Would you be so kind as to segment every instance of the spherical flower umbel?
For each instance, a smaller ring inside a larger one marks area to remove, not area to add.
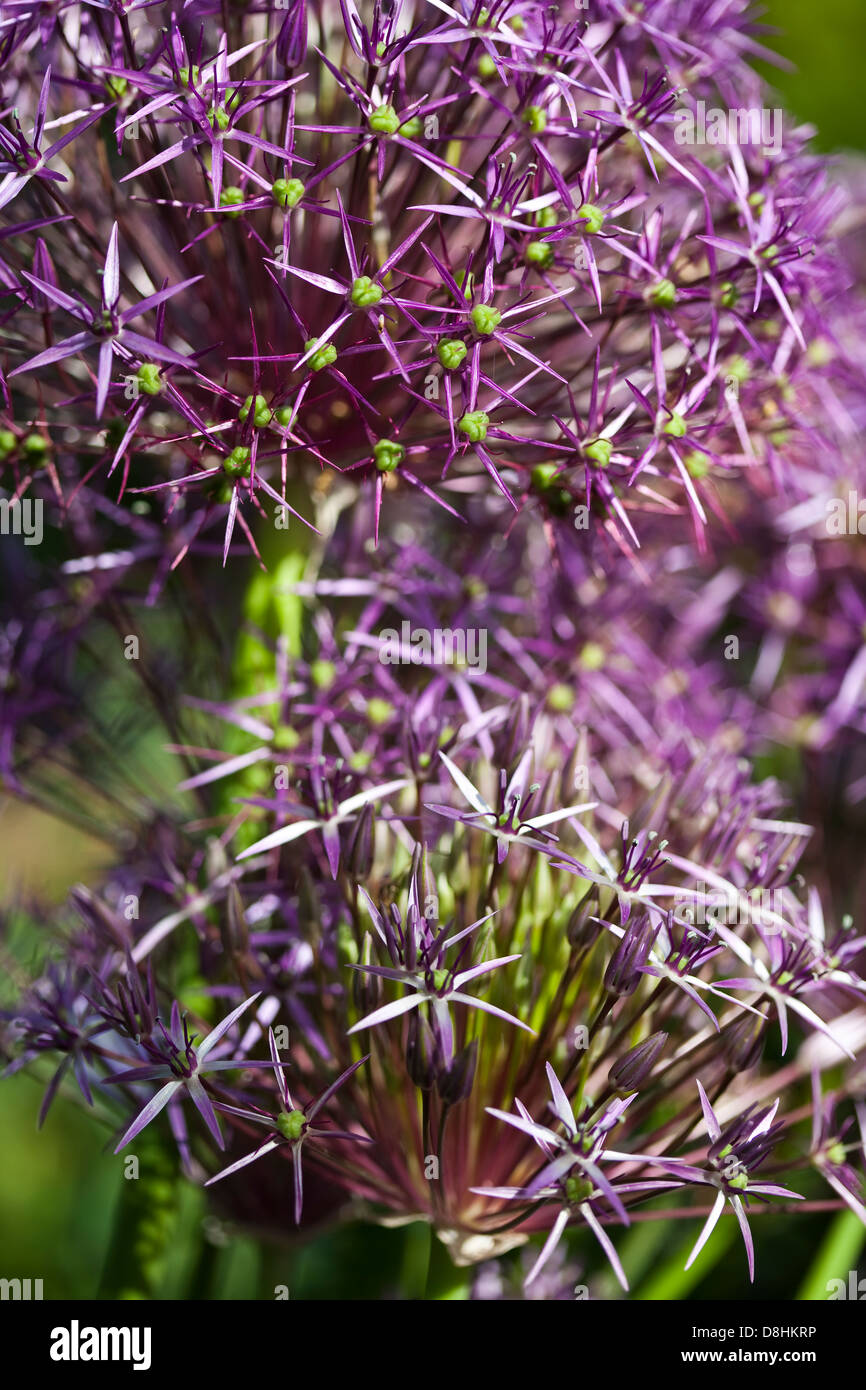
[[[634,1291],[632,1231],[643,1216],[689,1223],[683,1262],[706,1269],[717,1224],[736,1223],[746,1248],[742,1280],[761,1270],[758,1211],[846,1210],[865,1223],[863,1079],[866,1020],[860,809],[866,790],[866,609],[861,536],[866,314],[836,234],[845,197],[793,121],[772,142],[697,139],[698,107],[762,105],[747,4],[551,5],[545,0],[307,0],[277,9],[26,4],[3,31],[5,115],[0,118],[0,273],[7,293],[0,363],[0,781],[23,804],[79,822],[104,851],[90,887],[72,886],[63,909],[31,908],[52,950],[0,1012],[7,1073],[30,1067],[46,1083],[40,1123],[65,1084],[126,1156],[133,1142],[242,1223],[301,1239],[324,1212],[389,1226],[427,1222],[458,1267],[521,1252],[528,1298],[558,1287],[571,1259],[617,1298]],[[512,1270],[475,1284],[511,1290]]]
[[[364,433],[400,440],[430,501],[446,502],[458,477],[462,496],[490,495],[501,527],[511,511],[540,504],[529,483],[537,466],[555,465],[566,509],[541,501],[556,544],[579,544],[570,513],[594,497],[599,517],[622,544],[639,544],[644,509],[684,514],[702,545],[711,514],[778,483],[803,438],[787,410],[770,432],[761,400],[784,371],[819,389],[831,365],[806,349],[844,287],[825,235],[839,205],[794,127],[784,129],[784,150],[681,142],[682,116],[729,88],[758,99],[762,89],[735,51],[745,9],[737,2],[695,36],[686,3],[665,6],[665,36],[642,12],[632,16],[618,48],[607,39],[620,7],[605,0],[585,33],[581,9],[502,0],[479,28],[475,6],[343,6],[325,0],[295,7],[280,30],[251,12],[234,47],[210,16],[195,39],[157,9],[137,12],[123,53],[84,7],[75,70],[56,36],[47,50],[43,77],[30,61],[23,18],[6,67],[13,118],[0,129],[0,200],[13,224],[4,236],[5,281],[15,288],[4,368],[8,419],[47,427],[49,447],[24,484],[56,504],[84,481],[103,492],[122,463],[126,513],[138,488],[163,484],[172,494],[165,535],[214,450],[239,444],[231,397],[272,400],[293,419],[288,440],[262,412],[256,470],[272,501],[285,498],[288,452],[306,520],[319,466],[352,474],[366,452]],[[204,514],[184,553],[222,518],[228,542],[237,530],[249,546],[263,519],[252,478]],[[99,130],[113,123],[117,145],[114,229],[90,216],[103,203]],[[500,401],[496,435],[485,449],[455,451],[458,435],[482,443],[480,388]],[[149,392],[154,358],[164,372],[159,416],[139,409],[130,379]],[[318,52],[329,63],[335,90],[326,110],[316,106]],[[736,399],[728,389],[735,364],[749,389]],[[107,445],[98,422],[124,424]],[[72,411],[79,448],[66,437]],[[88,330],[68,335],[70,315]],[[159,322],[131,330],[142,314]],[[67,131],[66,108],[81,116]]]

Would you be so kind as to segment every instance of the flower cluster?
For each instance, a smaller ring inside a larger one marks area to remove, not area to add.
[[[0,476],[6,508],[46,507],[48,542],[31,550],[0,542],[0,778],[21,803],[83,824],[105,844],[100,882],[72,890],[44,971],[1,1011],[8,1072],[31,1065],[48,1083],[41,1120],[64,1083],[112,1130],[114,1152],[171,1138],[183,1172],[241,1219],[290,1231],[323,1211],[431,1223],[458,1266],[488,1260],[538,1236],[524,1266],[529,1296],[560,1297],[574,1228],[627,1288],[617,1234],[643,1206],[701,1221],[690,1264],[729,1211],[755,1264],[749,1215],[765,1204],[864,1208],[866,937],[853,919],[860,855],[823,853],[821,826],[849,824],[866,792],[866,620],[857,492],[864,487],[862,308],[835,236],[844,198],[792,123],[773,141],[691,141],[699,105],[760,110],[766,92],[748,62],[762,51],[741,2],[551,5],[542,0],[291,0],[277,8],[20,3],[0,24],[3,343],[0,353]],[[508,1288],[486,1265],[474,1296]]]
[[[710,516],[740,510],[784,481],[792,498],[813,495],[800,460],[821,453],[824,477],[837,476],[844,401],[817,427],[808,407],[837,381],[841,349],[826,310],[843,299],[847,279],[827,240],[841,201],[795,127],[771,146],[683,144],[683,115],[719,99],[759,110],[764,91],[744,61],[755,49],[739,6],[702,7],[701,46],[694,45],[695,8],[682,0],[628,11],[618,0],[599,0],[592,13],[528,0],[388,5],[292,1],[287,9],[236,18],[226,32],[199,3],[163,27],[160,6],[133,6],[123,23],[98,7],[60,7],[52,14],[44,75],[31,60],[47,23],[38,7],[18,6],[8,25],[0,194],[4,215],[2,275],[7,298],[2,455],[16,496],[35,489],[64,519],[82,497],[134,530],[136,515],[159,521],[175,562],[220,531],[224,558],[239,527],[251,548],[276,506],[312,525],[313,493],[336,472],[349,475],[372,501],[374,535],[387,494],[415,488],[443,511],[461,513],[466,496],[490,495],[500,528],[525,508],[541,514],[555,543],[574,542],[575,517],[594,516],[602,552],[638,547],[645,512],[685,516],[703,547]],[[92,215],[107,204],[107,183],[118,221]]]

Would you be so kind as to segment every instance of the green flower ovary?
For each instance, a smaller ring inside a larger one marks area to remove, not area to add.
[[[489,416],[483,411],[478,410],[464,414],[458,423],[458,429],[463,433],[475,444],[485,439],[489,423]]]
[[[320,689],[326,689],[332,685],[337,673],[336,665],[331,661],[320,657],[312,663],[310,669],[311,678],[315,686]]]
[[[586,670],[599,670],[605,665],[606,656],[604,648],[597,642],[589,641],[583,647],[579,657],[580,665]]]
[[[243,422],[247,420],[251,409],[253,409],[253,419],[256,427],[263,428],[269,424],[271,419],[271,412],[264,396],[260,394],[255,397],[255,404],[251,395],[246,398],[238,413],[239,419]]]
[[[222,106],[211,105],[208,111],[208,118],[212,127],[218,127],[220,131],[226,131],[230,122],[230,117],[228,111]]]
[[[662,279],[648,290],[647,297],[650,302],[659,308],[672,308],[677,298],[677,289],[670,279]]]
[[[374,132],[384,135],[394,135],[399,129],[401,123],[396,111],[392,105],[386,103],[379,106],[370,114],[368,121],[370,127]]]
[[[467,347],[460,339],[442,339],[437,348],[437,356],[440,363],[446,370],[457,370],[461,365],[467,354]]]
[[[397,442],[387,439],[379,439],[373,447],[373,456],[377,469],[381,472],[393,472],[405,456],[405,448]]]
[[[528,244],[525,254],[526,262],[543,270],[548,269],[553,262],[554,256],[553,245],[540,241],[533,241]]]
[[[476,332],[482,336],[490,336],[498,326],[502,316],[500,311],[493,306],[478,304],[471,310],[470,317]]]
[[[693,450],[684,457],[683,462],[690,476],[698,481],[707,475],[711,462],[708,456],[701,451]]]
[[[663,433],[672,437],[679,438],[683,437],[687,430],[687,425],[683,416],[675,411],[671,414],[671,419],[663,426]]]
[[[301,1137],[307,1122],[302,1110],[293,1110],[288,1112],[283,1112],[276,1119],[277,1128],[282,1137],[292,1142],[296,1141]]]
[[[245,195],[240,187],[231,185],[222,189],[220,197],[220,206],[227,209],[234,209],[245,201]],[[240,216],[239,211],[231,210],[226,213],[230,217],[236,217]]]
[[[398,133],[407,139],[416,140],[422,136],[424,131],[424,127],[423,122],[420,116],[415,115],[406,120],[399,126]]]
[[[364,275],[357,278],[353,281],[350,296],[351,302],[355,307],[362,308],[370,307],[378,303],[383,298],[383,289],[368,276]]]
[[[601,467],[607,467],[610,461],[612,450],[612,445],[609,439],[601,437],[583,446],[585,456]]]
[[[250,459],[251,451],[249,447],[237,446],[232,451],[230,455],[224,460],[223,465],[224,472],[230,477],[234,478],[249,477],[251,469],[251,463]]]
[[[151,396],[157,396],[163,388],[164,384],[160,368],[156,364],[150,363],[145,363],[138,369],[137,378],[140,391]]]
[[[569,1203],[578,1204],[589,1199],[594,1189],[594,1185],[590,1179],[579,1177],[568,1177],[565,1183],[566,1195]]]
[[[600,232],[605,220],[605,213],[599,206],[589,203],[583,203],[576,212],[577,220],[585,222],[585,230],[588,234],[595,235]]]
[[[394,713],[394,706],[388,701],[380,697],[373,697],[367,702],[366,713],[372,724],[378,727],[388,722]]]
[[[571,687],[562,682],[557,682],[552,686],[547,695],[547,704],[549,709],[556,712],[569,712],[574,706],[576,697],[575,692]]]
[[[315,349],[308,363],[311,371],[317,372],[334,363],[337,358],[337,351],[333,344],[328,342],[318,348],[318,339],[311,339],[306,341],[304,347],[305,353]]]
[[[281,178],[272,183],[271,194],[276,204],[284,208],[295,208],[305,194],[305,186],[301,180],[297,178],[285,179]]]
[[[544,110],[537,106],[529,106],[523,114],[522,118],[523,122],[528,128],[533,135],[541,135],[545,131],[547,124],[547,116]]]

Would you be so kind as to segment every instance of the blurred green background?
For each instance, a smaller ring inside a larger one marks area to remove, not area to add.
[[[46,1299],[110,1297],[123,1283],[126,1191],[120,1158],[114,1159],[83,1107],[59,1097],[42,1132],[35,1131],[41,1089],[35,1077],[19,1075],[0,1086],[0,1237],[4,1277],[43,1278]],[[275,1286],[286,1285],[291,1298],[461,1297],[466,1284],[422,1224],[390,1230],[355,1225],[326,1232],[303,1246],[285,1247],[254,1240],[209,1216],[201,1192],[182,1184],[177,1203],[163,1213],[166,1252],[160,1266],[157,1297],[273,1298]],[[675,1225],[650,1220],[616,1236],[623,1265],[636,1275],[631,1295],[640,1299],[688,1298],[823,1298],[827,1278],[854,1267],[863,1244],[863,1230],[853,1217],[815,1215],[791,1220],[784,1216],[758,1215],[759,1255],[756,1284],[748,1290],[743,1249],[733,1220],[725,1220],[695,1268],[685,1275],[682,1267],[699,1229],[697,1219]],[[866,16],[865,0],[771,0],[764,17],[781,32],[767,37],[767,43],[797,66],[795,71],[762,68],[786,106],[802,120],[818,126],[817,146],[825,151],[866,150],[866,108],[861,95]],[[85,835],[0,799],[0,901],[8,903],[21,894],[46,908],[60,900],[72,881],[97,877],[104,850]],[[610,1273],[589,1278],[592,1297],[615,1297],[619,1291]],[[571,1248],[578,1263],[584,1250],[591,1270],[599,1268],[591,1237],[577,1235]]]

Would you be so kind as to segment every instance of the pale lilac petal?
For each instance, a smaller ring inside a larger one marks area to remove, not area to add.
[[[628,1292],[629,1286],[615,1249],[605,1230],[596,1219],[588,1203],[580,1205],[580,1211],[607,1256],[616,1277],[624,1291]]]
[[[165,1107],[181,1087],[183,1082],[173,1080],[165,1085],[144,1107],[132,1122],[115,1148],[115,1154],[133,1140]]]
[[[754,1283],[754,1247],[753,1240],[740,1196],[734,1196],[731,1200],[743,1237],[747,1254],[750,1282]]]
[[[206,1181],[204,1187],[209,1186],[238,1171],[280,1146],[280,1141],[275,1139],[269,1139],[258,1148],[224,1169]]]
[[[557,1115],[569,1134],[574,1134],[577,1127],[572,1107],[564,1090],[549,1061],[546,1065],[546,1072],[552,1095],[554,1108]]]
[[[693,1263],[708,1240],[723,1212],[726,1198],[724,1192],[718,1192],[713,1207],[708,1216],[701,1233],[692,1251],[684,1268],[688,1270]]]
[[[553,1226],[537,1259],[525,1281],[524,1287],[528,1288],[541,1271],[558,1244],[561,1238],[569,1219],[569,1211],[565,1209],[559,1213]]]
[[[210,1032],[197,1047],[197,1055],[200,1062],[205,1058],[219,1040],[224,1036],[234,1023],[255,1001],[261,997],[261,991],[258,991],[240,1004]]]
[[[392,1002],[374,1011],[348,1030],[349,1036],[363,1029],[376,1026],[380,1023],[388,1021],[405,1013],[423,1002],[425,995],[415,994]]]

